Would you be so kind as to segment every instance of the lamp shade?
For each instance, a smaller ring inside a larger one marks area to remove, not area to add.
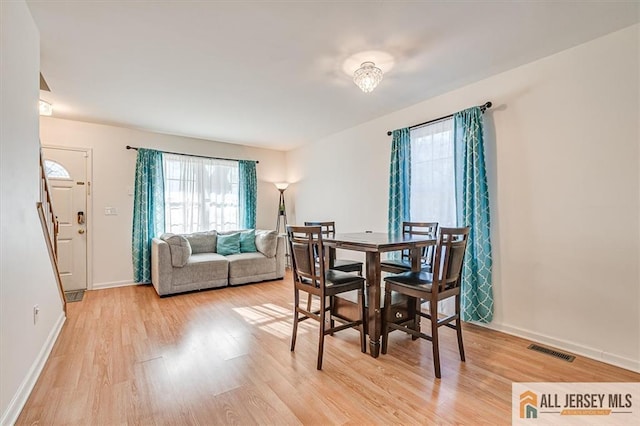
[[[282,191],[286,190],[288,188],[289,184],[290,183],[284,182],[273,183],[276,187],[276,188]]]

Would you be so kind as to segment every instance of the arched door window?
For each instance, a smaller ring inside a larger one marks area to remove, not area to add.
[[[65,179],[69,180],[72,178],[66,168],[59,163],[51,160],[44,160],[46,177],[50,178],[61,179]]]

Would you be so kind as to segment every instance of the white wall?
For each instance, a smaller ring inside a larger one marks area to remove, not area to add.
[[[24,1],[2,2],[0,4],[1,51],[0,70],[1,103],[0,116],[0,347],[0,424],[11,424],[15,421],[39,374],[64,321],[63,309],[36,208],[36,203],[39,199],[39,167],[38,114],[40,49],[39,44],[39,33]],[[41,309],[34,325],[33,308],[37,303]]]
[[[258,200],[256,224],[258,228],[275,229],[277,216],[278,192],[273,183],[285,179],[285,156],[284,152],[162,134],[111,126],[59,119],[42,116],[40,123],[41,144],[49,146],[88,148],[92,150],[93,166],[92,194],[89,201],[92,205],[93,223],[89,225],[93,251],[92,277],[88,277],[92,289],[132,284],[131,240],[133,205],[133,195],[128,195],[134,184],[136,151],[126,149],[126,145],[169,151],[228,158],[257,160]],[[104,216],[104,207],[116,207],[118,216]]]
[[[639,25],[634,26],[538,61],[498,75],[334,135],[288,153],[288,180],[296,182],[290,194],[295,194],[295,221],[333,219],[340,231],[386,230],[390,140],[385,131],[418,123],[492,100],[494,107],[486,113],[488,175],[492,202],[492,236],[494,260],[495,315],[492,327],[640,371],[639,188]]]

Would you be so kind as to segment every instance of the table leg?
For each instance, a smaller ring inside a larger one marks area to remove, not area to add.
[[[368,305],[367,309],[368,321],[368,332],[370,344],[370,352],[372,357],[377,358],[379,355],[382,317],[380,303],[381,280],[380,259],[380,252],[366,252],[366,275],[367,297]]]
[[[414,247],[410,250],[410,254],[412,266],[412,271],[416,272],[420,271],[421,267],[421,260],[422,248]],[[416,298],[414,302],[416,313],[415,311],[413,329],[419,333],[421,328],[420,322],[421,318],[418,314],[421,308],[421,298]],[[412,340],[416,340],[418,337],[412,335]]]
[[[325,251],[325,262],[328,270],[334,267],[336,256],[336,248],[334,247],[330,247],[328,248],[330,249]]]
[[[422,248],[420,247],[412,247],[410,250],[410,256],[412,268],[412,271],[419,272],[421,269],[421,254]]]

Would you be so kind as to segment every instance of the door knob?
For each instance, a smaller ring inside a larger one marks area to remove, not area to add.
[[[78,233],[80,234],[84,234],[85,232],[85,230],[81,228],[82,229],[78,229]]]

